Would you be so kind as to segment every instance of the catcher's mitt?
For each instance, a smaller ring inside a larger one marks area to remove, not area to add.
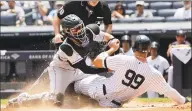
[[[107,46],[107,43],[105,42],[94,42],[90,47],[89,45],[89,50],[88,57],[93,60],[94,59],[98,56],[96,55],[98,55],[102,52],[104,52]]]
[[[89,50],[88,57],[93,60],[94,59],[102,52],[106,51],[110,49],[106,42],[94,42],[90,47],[89,45]],[[115,53],[110,56],[114,55],[118,55],[116,54],[122,53],[120,49],[120,48],[115,52],[113,52]]]

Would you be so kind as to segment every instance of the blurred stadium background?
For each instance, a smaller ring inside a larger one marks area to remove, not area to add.
[[[46,13],[41,13],[33,0],[29,3],[22,1],[16,1],[16,5],[24,10],[24,15],[20,18],[16,13],[15,15],[14,10],[10,13],[4,13],[9,9],[8,5],[5,1],[1,1],[1,13],[0,22],[1,28],[0,35],[0,66],[1,94],[1,98],[5,98],[9,96],[14,93],[22,92],[22,88],[28,83],[38,78],[38,77],[47,65],[52,58],[55,51],[50,47],[52,47],[50,42],[54,35],[50,12],[55,10],[55,1],[45,1],[42,3],[43,7],[47,10]],[[160,47],[159,54],[166,58],[170,61],[170,59],[166,56],[166,52],[169,44],[174,41],[175,41],[176,31],[180,29],[184,30],[187,34],[187,38],[192,44],[191,27],[191,18],[177,18],[173,17],[177,9],[183,7],[183,1],[168,1],[164,2],[150,1],[145,1],[145,10],[151,12],[154,16],[150,18],[132,18],[131,15],[135,12],[136,8],[135,1],[128,1],[121,1],[121,2],[125,9],[125,14],[129,16],[128,18],[112,18],[113,26],[112,33],[115,37],[119,38],[124,35],[127,34],[131,36],[133,40],[135,36],[139,34],[143,34],[148,35],[151,39],[160,42]],[[192,63],[192,59],[186,64],[184,64],[176,58],[174,56],[174,66],[176,70],[174,78],[175,83],[174,86],[179,92],[186,96],[190,96],[191,92],[191,85]],[[116,1],[106,1],[112,12],[115,8],[116,4],[120,2]],[[103,30],[105,26],[101,25],[101,29]],[[30,4],[34,2],[33,6]]]

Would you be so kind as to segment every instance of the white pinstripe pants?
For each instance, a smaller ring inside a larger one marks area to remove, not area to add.
[[[78,80],[80,80],[91,75],[87,74],[85,74],[81,71],[77,69],[73,70],[70,70],[58,67],[50,66],[48,68],[50,83],[50,93],[52,93],[56,94],[60,93],[64,94],[66,90],[66,89],[70,83],[74,82]]]

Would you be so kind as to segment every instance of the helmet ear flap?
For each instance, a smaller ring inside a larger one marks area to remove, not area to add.
[[[65,36],[69,35],[67,30],[69,29],[63,28],[62,29],[61,33],[64,37]]]

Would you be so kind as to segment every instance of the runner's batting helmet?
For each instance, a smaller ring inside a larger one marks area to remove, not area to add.
[[[144,52],[148,52],[149,47],[150,49],[151,42],[149,38],[150,37],[148,37],[145,35],[138,35],[136,38],[135,43],[133,47],[134,52],[135,51]]]

